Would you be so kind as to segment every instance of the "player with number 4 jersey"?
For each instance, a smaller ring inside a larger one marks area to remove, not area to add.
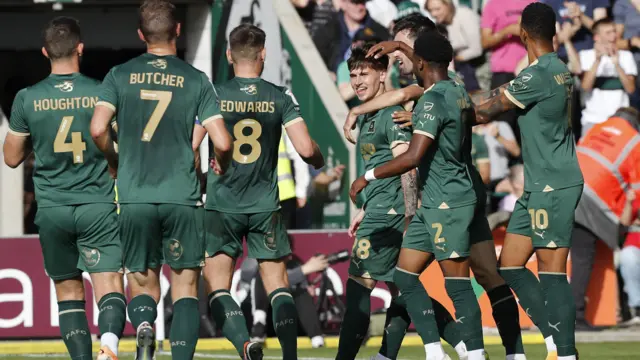
[[[233,64],[235,78],[215,87],[218,103],[227,128],[233,137],[234,147],[231,165],[226,173],[219,175],[213,170],[209,170],[205,216],[207,261],[204,271],[212,314],[223,333],[234,345],[240,354],[243,343],[249,336],[243,314],[229,292],[235,261],[242,253],[242,241],[246,238],[249,257],[259,259],[261,275],[273,309],[273,324],[281,345],[284,360],[297,359],[297,311],[289,292],[284,257],[290,254],[290,244],[280,213],[277,177],[278,145],[284,128],[297,151],[305,161],[317,168],[324,166],[324,160],[318,146],[310,137],[306,126],[300,113],[298,103],[290,90],[275,85],[259,78],[264,66],[266,34],[256,26],[244,24],[233,29],[229,36],[228,61]],[[201,124],[207,127],[207,119]]]
[[[201,267],[204,263],[203,210],[194,151],[200,145],[192,142],[197,119],[208,123],[207,130],[215,142],[221,173],[227,168],[231,155],[231,138],[226,130],[216,103],[212,85],[206,75],[177,57],[176,43],[181,27],[176,18],[176,8],[167,0],[147,0],[141,4],[139,38],[147,44],[147,52],[112,69],[103,81],[101,93],[92,120],[91,129],[94,140],[104,153],[112,167],[117,168],[120,209],[119,227],[123,245],[124,263],[133,297],[128,306],[130,320],[137,330],[138,360],[154,359],[155,339],[152,326],[156,318],[156,307],[160,297],[158,273],[162,264],[167,263],[171,268],[174,313],[170,336],[172,358],[176,360],[192,360],[197,341],[199,316],[197,297],[197,285]],[[108,123],[115,115],[118,129],[118,154],[115,153],[108,129]]]

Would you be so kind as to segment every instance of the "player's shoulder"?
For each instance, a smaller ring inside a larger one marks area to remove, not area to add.
[[[380,111],[380,117],[386,121],[390,121],[393,122],[393,116],[392,118],[393,113],[397,112],[398,111],[404,111],[404,108],[398,105],[393,105],[395,106],[390,106],[385,108]]]
[[[430,111],[430,110],[439,108],[446,104],[446,93],[448,89],[441,87],[432,86],[431,88],[427,89],[421,97],[418,105],[422,104],[423,108],[418,110]]]

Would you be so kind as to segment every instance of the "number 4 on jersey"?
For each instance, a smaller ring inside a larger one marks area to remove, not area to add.
[[[86,143],[82,141],[81,132],[71,132],[71,143],[66,142],[74,116],[67,116],[63,117],[54,142],[54,153],[72,152],[74,164],[83,163],[83,152],[86,151]]]

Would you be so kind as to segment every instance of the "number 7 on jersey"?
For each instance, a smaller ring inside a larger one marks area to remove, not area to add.
[[[159,101],[155,108],[144,129],[141,140],[144,142],[150,142],[160,122],[172,99],[172,92],[168,91],[160,91],[146,90],[142,89],[140,92],[140,98],[143,100],[148,100]]]

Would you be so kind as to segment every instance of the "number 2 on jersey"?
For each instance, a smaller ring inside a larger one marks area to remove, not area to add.
[[[168,107],[172,97],[172,92],[168,91],[157,91],[140,89],[140,98],[143,100],[148,100],[159,101],[155,108],[144,129],[141,140],[145,142],[150,142],[157,128],[159,123]]]
[[[83,163],[83,152],[86,151],[86,143],[82,141],[81,132],[71,132],[71,142],[67,144],[66,140],[70,130],[71,125],[74,119],[74,116],[64,116],[62,119],[54,141],[54,153],[72,152],[74,165],[75,164]]]
[[[244,119],[235,124],[233,131],[234,137],[236,140],[234,141],[233,160],[242,164],[249,164],[255,162],[261,154],[261,145],[258,140],[262,133],[262,129],[261,125],[257,120],[251,119]],[[241,153],[241,145],[249,145],[251,151],[246,155]],[[247,128],[251,128],[251,133],[248,135],[244,135],[243,131]]]

